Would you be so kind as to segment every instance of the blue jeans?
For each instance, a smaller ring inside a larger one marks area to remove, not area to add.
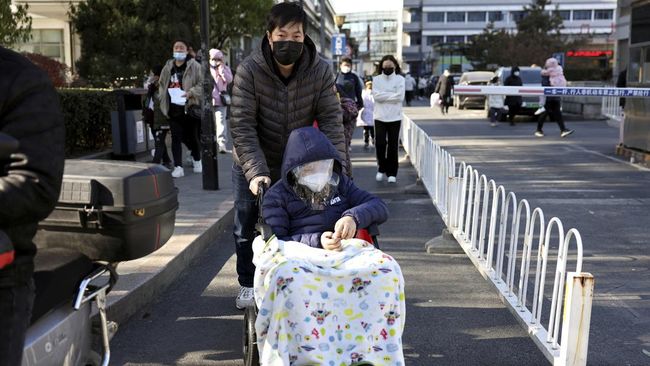
[[[11,273],[17,270],[16,266],[10,269],[6,268],[0,271],[0,277],[4,284],[0,286],[0,366],[11,366],[20,365],[22,357],[25,337],[30,321],[32,313],[33,302],[35,294],[33,281],[31,278],[31,265],[28,265],[26,270],[20,270],[21,274]],[[8,280],[14,284],[7,284]]]
[[[235,208],[233,232],[236,246],[238,280],[240,285],[246,287],[253,287],[253,282],[255,267],[252,261],[253,257],[252,242],[255,236],[255,226],[258,216],[258,208],[256,198],[249,189],[249,183],[245,176],[241,167],[234,162],[232,170],[232,178],[234,198],[234,208]]]

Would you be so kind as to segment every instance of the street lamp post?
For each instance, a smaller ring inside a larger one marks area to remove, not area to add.
[[[209,0],[201,0],[200,7],[200,26],[202,57],[203,87],[201,129],[201,141],[202,161],[203,173],[202,171],[203,190],[219,190],[217,152],[214,116],[212,108],[212,98],[213,82],[209,64]]]
[[[343,34],[342,27],[344,25],[346,17],[345,15],[339,15],[335,16],[335,23],[339,30],[339,35]],[[340,61],[341,55],[336,55],[337,57],[337,67],[340,67]]]

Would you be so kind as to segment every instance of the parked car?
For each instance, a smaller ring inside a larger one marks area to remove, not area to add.
[[[520,66],[520,76],[524,86],[541,86],[541,68],[537,67],[530,67]],[[540,107],[539,101],[539,97],[535,96],[531,96],[527,97],[523,97],[522,105],[519,111],[519,115],[524,115],[533,116],[535,111]],[[505,79],[511,74],[511,66],[506,67],[501,67],[494,72],[493,76],[499,76],[497,86],[503,86]],[[489,109],[486,102],[485,106],[486,114]]]
[[[494,73],[487,71],[472,71],[463,73],[459,79],[458,85],[464,86],[467,85],[487,85],[490,80],[494,77]],[[485,96],[463,95],[455,95],[453,100],[455,108],[462,109],[471,107],[484,108],[486,99]]]

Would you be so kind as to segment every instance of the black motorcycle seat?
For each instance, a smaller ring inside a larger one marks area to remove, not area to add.
[[[78,289],[80,282],[93,271],[94,267],[93,262],[85,256],[72,250],[59,248],[39,248],[35,258],[35,262],[34,279],[36,291],[31,322],[35,322],[44,315],[58,306],[64,303],[72,301]]]

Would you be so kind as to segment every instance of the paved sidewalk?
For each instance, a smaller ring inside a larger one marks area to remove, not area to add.
[[[406,282],[406,327],[403,340],[407,365],[548,365],[547,361],[479,273],[464,254],[426,254],[424,244],[442,231],[443,225],[423,187],[416,185],[416,173],[408,161],[402,161],[396,185],[375,181],[376,168],[374,150],[363,150],[358,128],[353,143],[353,168],[356,184],[384,199],[389,207],[390,219],[381,226],[380,244],[383,250],[395,257],[402,267]],[[234,308],[234,298],[237,287],[233,241],[229,227],[220,230],[213,242],[206,247],[166,291],[143,307],[127,322],[123,322],[112,344],[114,365],[241,365],[242,312]],[[214,194],[195,191],[200,200],[210,203],[196,203],[197,207],[217,207],[215,200],[202,198]],[[180,216],[190,220],[203,220],[201,211]],[[181,195],[182,208],[187,198]],[[174,255],[160,253],[161,258]],[[230,202],[221,204],[229,207]]]
[[[232,212],[233,204],[231,174],[232,154],[218,154],[219,190],[207,191],[202,189],[202,175],[194,173],[191,167],[185,167],[185,176],[173,180],[179,191],[178,199],[179,207],[176,213],[176,223],[173,235],[165,245],[157,251],[140,259],[120,263],[117,268],[120,277],[115,287],[108,296],[108,315],[110,320],[122,323],[163,292],[190,264],[198,256],[213,242],[216,235],[223,229],[231,230],[233,219]]]
[[[436,111],[423,107],[407,108],[406,113],[438,143],[456,157],[457,162],[464,161],[516,194],[517,198],[530,200],[531,208],[542,207],[547,221],[554,216],[560,217],[566,230],[575,226],[582,235],[584,251],[584,271],[591,272],[595,278],[594,302],[591,323],[588,363],[595,365],[650,365],[650,252],[648,247],[650,220],[650,169],[631,164],[613,154],[620,132],[605,121],[568,121],[567,126],[577,132],[566,138],[560,138],[558,125],[547,122],[544,127],[545,138],[534,137],[535,123],[521,121],[514,126],[503,123],[491,128],[482,111],[457,111],[452,108],[450,115],[443,117]]]

